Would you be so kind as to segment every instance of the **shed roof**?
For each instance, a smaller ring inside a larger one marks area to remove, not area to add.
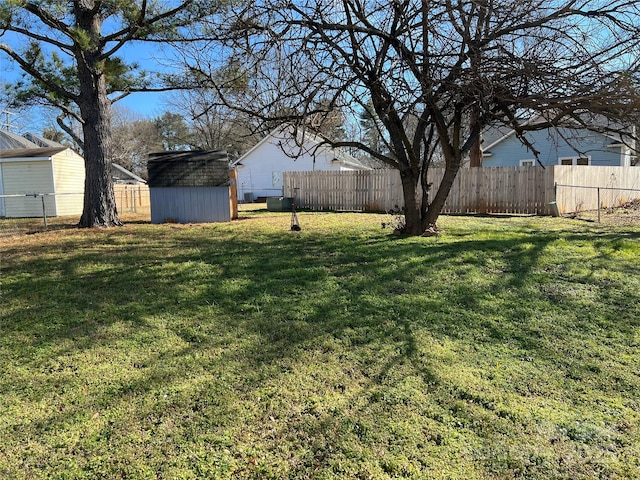
[[[218,151],[200,150],[198,151],[186,151],[162,152],[149,154],[148,163],[148,186],[153,187],[209,187],[228,186],[230,182],[229,162],[226,151]]]
[[[36,158],[49,157],[68,149],[68,147],[61,146],[63,147],[51,147],[43,148],[39,147],[33,148],[19,148],[0,150],[0,158]]]
[[[189,151],[172,151],[154,152],[149,154],[148,159],[149,162],[162,161],[170,161],[181,160],[185,161],[192,160],[199,160],[203,159],[210,160],[221,160],[228,161],[228,156],[226,151],[220,150],[191,150]]]

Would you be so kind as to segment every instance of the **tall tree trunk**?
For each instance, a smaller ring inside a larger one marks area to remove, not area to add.
[[[470,167],[474,168],[477,167],[482,167],[483,156],[482,147],[482,127],[480,121],[480,113],[479,108],[476,104],[472,110],[470,122],[470,129],[471,133],[478,132],[476,139],[471,146],[469,156],[470,154]]]
[[[83,122],[84,156],[86,173],[83,212],[79,223],[79,227],[109,227],[122,225],[117,213],[112,172],[111,149],[111,103],[107,95],[106,78],[101,57],[101,49],[96,39],[96,49],[92,51],[79,50],[76,55],[78,63],[78,75],[80,90],[83,94],[79,102],[80,111]],[[94,38],[98,38],[101,26],[101,19],[93,11],[83,4],[77,4],[76,17],[80,26]]]
[[[110,154],[111,140],[109,114],[110,108],[107,102],[101,101],[94,105],[86,106],[83,110],[82,115],[84,119],[84,156],[86,173],[83,212],[79,223],[79,227],[109,227],[122,225],[117,213],[112,172],[112,164]]]
[[[480,135],[474,142],[471,147],[470,152],[470,167],[474,168],[475,167],[482,167],[482,145],[481,147],[482,139]]]
[[[400,172],[402,186],[403,190],[405,225],[404,233],[408,235],[422,235],[430,228],[435,227],[460,168],[462,158],[447,162],[444,175],[438,187],[438,189],[433,199],[430,203],[423,201],[422,195],[425,195],[420,184],[420,179],[415,176],[411,170]]]

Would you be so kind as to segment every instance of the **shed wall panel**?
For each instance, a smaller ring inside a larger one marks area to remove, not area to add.
[[[151,222],[155,224],[168,222],[185,223],[197,223],[226,222],[231,220],[230,197],[229,187],[157,187],[150,188]]]
[[[52,194],[54,190],[51,162],[47,161],[19,162],[5,162],[2,166],[2,176],[4,195],[21,195],[37,193],[45,193]],[[5,216],[10,217],[42,217],[42,199],[38,197],[5,197]],[[50,216],[57,215],[55,200],[53,195],[45,197],[46,212]]]
[[[84,159],[71,150],[66,150],[52,157],[57,209],[57,215],[78,215],[82,213],[83,209],[83,198],[85,174]]]

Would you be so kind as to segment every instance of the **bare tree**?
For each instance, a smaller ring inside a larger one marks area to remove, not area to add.
[[[112,134],[113,143],[112,150],[112,161],[126,168],[142,178],[146,178],[147,172],[147,160],[149,153],[163,150],[162,139],[154,121],[144,117],[125,107],[115,105],[113,109]]]
[[[225,150],[231,158],[236,158],[244,153],[258,141],[260,137],[255,130],[255,126],[251,120],[246,114],[240,113],[221,104],[217,101],[207,101],[206,92],[199,91],[197,99],[193,92],[189,92],[192,101],[184,106],[189,113],[191,120],[191,126],[195,141],[200,148],[214,150]]]
[[[206,68],[220,85],[224,85],[224,100],[215,89],[202,88],[202,84],[192,75],[185,75],[185,88],[173,94],[170,104],[185,117],[190,126],[195,144],[200,148],[216,150],[226,150],[232,159],[248,150],[264,134],[265,127],[254,121],[251,116],[229,105],[243,105],[246,98],[249,85],[248,72],[244,70],[239,59],[230,58],[221,63],[209,64]],[[179,46],[183,52],[198,52],[201,47]],[[179,57],[175,63],[181,63]]]
[[[398,170],[403,184],[406,233],[416,235],[434,227],[460,167],[475,145],[477,159],[481,130],[496,122],[512,127],[522,142],[535,151],[524,135],[527,130],[547,128],[572,122],[588,123],[597,117],[601,128],[616,131],[637,105],[637,87],[631,79],[638,69],[638,3],[630,0],[527,0],[511,2],[492,0],[367,0],[301,1],[267,0],[237,8],[224,33],[227,50],[215,50],[215,57],[246,58],[245,69],[253,80],[248,97],[240,104],[227,103],[266,121],[288,121],[304,128],[312,116],[329,108],[351,109],[354,115],[370,107],[380,127],[378,140],[385,148],[372,148],[371,143],[352,139],[332,142],[336,146],[356,148]],[[186,56],[194,78],[224,97],[225,86],[214,73],[218,64],[204,47]],[[426,174],[436,159],[445,166],[445,173],[438,185],[431,185]]]
[[[12,86],[15,102],[49,105],[59,109],[62,113],[59,124],[70,136],[74,137],[83,150],[86,168],[84,208],[79,224],[84,227],[121,225],[116,209],[111,172],[111,104],[134,91],[162,91],[171,87],[153,82],[138,65],[128,64],[118,56],[124,48],[136,42],[163,42],[170,38],[176,41],[185,25],[194,25],[197,20],[214,13],[222,1],[187,1],[165,2],[149,0],[76,0],[24,1],[0,0],[0,51],[14,62],[23,72],[23,79]],[[82,125],[82,139],[64,121],[65,117],[73,119]]]

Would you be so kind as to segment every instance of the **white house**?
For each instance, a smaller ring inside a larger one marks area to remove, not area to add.
[[[52,148],[19,148],[0,150],[0,217],[42,217],[42,201],[44,197],[47,216],[82,214],[85,172],[84,159],[70,148],[64,147]]]
[[[283,171],[316,171],[367,170],[371,168],[361,164],[358,160],[342,150],[322,144],[322,138],[310,132],[297,131],[298,142],[294,136],[295,128],[284,126],[276,129],[270,133],[231,165],[237,172],[238,197],[240,201],[250,202],[260,197],[273,197],[282,196],[283,178]]]

